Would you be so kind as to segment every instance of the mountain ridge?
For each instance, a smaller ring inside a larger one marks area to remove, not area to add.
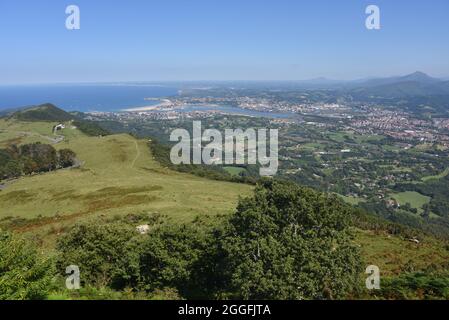
[[[377,97],[388,98],[405,98],[431,96],[444,96],[449,95],[449,81],[445,81],[440,79],[434,78],[420,71],[415,72],[404,76],[372,79],[362,82],[357,83],[355,86],[347,86],[346,89],[350,94],[365,98]]]
[[[61,121],[61,122],[73,120],[76,118],[69,113],[61,109],[50,103],[45,103],[40,105],[32,106],[20,109],[9,114],[8,117],[23,121]]]

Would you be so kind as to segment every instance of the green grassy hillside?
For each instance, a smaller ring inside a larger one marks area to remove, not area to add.
[[[102,137],[89,137],[69,126],[57,134],[65,137],[63,141],[53,144],[56,149],[69,148],[75,151],[82,164],[81,168],[61,170],[48,173],[25,177],[6,183],[4,188],[0,193],[0,220],[9,217],[27,219],[15,224],[15,230],[23,232],[37,231],[43,232],[63,227],[81,220],[93,218],[103,215],[122,215],[143,212],[164,214],[180,222],[190,220],[199,214],[225,214],[231,212],[235,207],[238,197],[248,195],[251,191],[251,187],[247,185],[215,181],[175,172],[162,167],[152,158],[146,141],[137,139],[125,134]],[[53,123],[26,122],[0,120],[0,144],[34,142],[51,143],[54,136],[51,132]]]
[[[67,140],[75,137],[84,136],[84,134],[78,130],[72,129],[73,125],[69,122],[62,122],[67,126],[61,133],[59,130],[57,134],[53,134],[52,130],[53,126],[58,124],[61,122],[25,122],[13,120],[0,119],[0,148],[3,148],[11,144],[24,144],[38,142],[50,144],[54,144],[55,142],[59,141],[58,136],[63,134]]]
[[[382,232],[375,232],[371,230],[357,230],[355,240],[360,247],[364,261],[366,265],[376,265],[380,268],[382,276],[394,276],[403,274],[404,272],[428,270],[430,268],[443,269],[447,267],[447,261],[449,261],[449,248],[442,242],[431,237],[427,237],[421,238],[419,244],[413,242],[406,238]]]
[[[173,171],[163,167],[153,159],[146,140],[138,140],[126,134],[112,135],[104,137],[89,137],[66,121],[66,127],[55,135],[51,131],[56,122],[28,122],[0,119],[0,148],[12,143],[21,144],[39,141],[52,144],[56,149],[68,148],[74,150],[82,164],[80,168],[59,170],[5,182],[0,194],[0,225],[38,240],[45,249],[52,249],[55,240],[71,226],[78,222],[91,221],[136,213],[159,213],[165,215],[174,222],[187,222],[199,215],[210,215],[227,214],[234,211],[239,196],[246,196],[252,194],[252,187],[248,185],[211,180]],[[413,243],[402,236],[367,230],[356,230],[356,243],[360,246],[365,264],[379,265],[382,274],[390,276],[398,275],[407,270],[424,270],[433,266],[442,267],[449,259],[449,249],[443,242],[429,237],[421,240],[419,244]],[[55,138],[63,135],[63,141]]]
[[[73,119],[74,117],[70,114],[63,110],[58,108],[52,104],[48,103],[37,106],[28,108],[18,111],[12,114],[12,118],[17,119],[23,121],[68,121]]]

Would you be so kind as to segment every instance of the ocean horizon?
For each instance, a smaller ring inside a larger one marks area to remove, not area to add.
[[[95,83],[97,84],[47,84],[25,85],[4,85],[0,86],[0,110],[4,110],[18,108],[46,103],[51,103],[67,111],[76,111],[87,112],[102,111],[107,112],[120,111],[124,109],[140,107],[152,105],[158,103],[158,101],[144,100],[147,98],[157,98],[172,97],[178,94],[179,87],[154,84],[115,83],[107,84]]]
[[[89,84],[47,84],[25,85],[0,85],[0,111],[50,103],[66,111],[95,112],[117,112],[160,104],[160,99],[169,98],[177,96],[181,87],[172,85],[165,85],[153,83],[101,83]],[[298,117],[293,113],[269,112],[245,109],[238,106],[224,105],[186,105],[175,109],[180,112],[205,111],[220,112],[232,115],[242,115],[254,117],[265,117],[277,119]],[[149,110],[148,112],[161,112],[156,110]]]

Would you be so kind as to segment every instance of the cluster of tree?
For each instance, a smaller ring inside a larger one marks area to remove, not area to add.
[[[427,181],[423,183],[415,184],[403,184],[398,186],[397,190],[401,191],[404,190],[409,190],[418,192],[432,198],[429,205],[428,209],[434,213],[440,216],[449,218],[449,176],[446,176],[439,179],[432,179]]]
[[[34,144],[12,145],[5,149],[0,149],[0,180],[5,179],[18,177],[24,174],[29,174],[39,172],[46,172],[61,168],[69,167],[74,165],[76,161],[76,155],[72,150],[68,149],[55,150],[53,146],[47,144],[33,143]]]
[[[385,233],[401,237],[405,239],[416,238],[423,238],[427,236],[434,236],[432,232],[427,232],[420,227],[416,222],[407,225],[396,216],[395,218],[388,218],[395,215],[393,211],[390,211],[390,216],[376,215],[372,213],[373,208],[378,204],[376,203],[368,203],[374,206],[367,206],[370,210],[368,211],[360,207],[355,207],[351,216],[351,225],[363,230],[369,230],[378,233]],[[410,215],[405,214],[403,215],[413,219]]]
[[[118,290],[132,289],[136,291],[150,292],[170,289],[189,299],[203,298],[274,299],[342,299],[360,287],[361,262],[358,250],[352,243],[349,228],[350,208],[335,198],[289,183],[264,180],[257,186],[253,197],[241,199],[235,213],[216,224],[210,224],[200,220],[187,225],[173,225],[153,223],[150,232],[144,235],[138,234],[133,225],[120,222],[104,224],[78,225],[58,241],[57,269],[63,273],[67,265],[79,265],[83,285],[105,286]]]
[[[98,123],[94,121],[82,120],[77,120],[73,121],[73,123],[74,127],[75,126],[82,132],[89,136],[105,136],[110,134],[111,133],[107,130],[101,127]]]
[[[431,197],[431,201],[423,206],[424,211],[421,215],[421,221],[425,222],[422,227],[437,235],[448,238],[449,230],[449,175],[438,179],[431,179],[422,183],[406,183],[400,184],[395,187],[395,190],[399,192],[404,191],[415,191],[424,195]],[[430,212],[438,216],[430,216]]]
[[[183,164],[176,165],[171,162],[170,157],[170,148],[168,145],[160,143],[156,140],[149,143],[149,147],[155,160],[159,162],[162,166],[181,172],[188,173],[203,177],[206,177],[210,179],[243,183],[255,184],[259,176],[259,169],[257,165],[248,165],[244,166],[245,170],[238,175],[233,175],[224,170],[222,166],[218,165],[205,165]]]
[[[398,209],[388,206],[386,202],[374,199],[366,202],[360,202],[357,207],[373,215],[376,219],[381,218],[393,223],[401,225],[405,228],[412,228],[415,232],[419,231],[439,238],[445,239],[449,239],[449,219],[444,217],[439,218],[426,216],[426,210],[422,215],[417,215],[411,211],[406,211],[408,207],[407,205]]]

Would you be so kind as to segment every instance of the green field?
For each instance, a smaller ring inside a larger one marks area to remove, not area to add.
[[[391,195],[393,198],[397,200],[400,205],[404,205],[408,202],[410,204],[412,208],[414,208],[418,209],[419,214],[420,213],[424,210],[422,209],[423,205],[429,203],[430,199],[430,197],[426,196],[414,191],[405,191],[407,192],[396,193]]]
[[[251,189],[249,185],[216,181],[176,172],[162,167],[152,158],[146,141],[136,139],[126,134],[114,135],[103,137],[87,137],[75,129],[66,129],[63,133],[67,139],[53,146],[57,149],[69,148],[76,152],[77,156],[83,163],[82,168],[57,170],[53,172],[24,177],[8,183],[5,189],[0,192],[0,219],[13,216],[28,219],[41,218],[18,229],[21,231],[31,231],[66,226],[75,222],[100,216],[125,215],[131,213],[158,212],[178,221],[189,221],[199,214],[225,214],[233,211],[239,196],[250,195]],[[3,141],[21,137],[24,132],[28,132],[27,137],[39,137],[43,144],[48,142],[44,135],[51,135],[52,123],[12,123],[1,121],[0,126]]]

